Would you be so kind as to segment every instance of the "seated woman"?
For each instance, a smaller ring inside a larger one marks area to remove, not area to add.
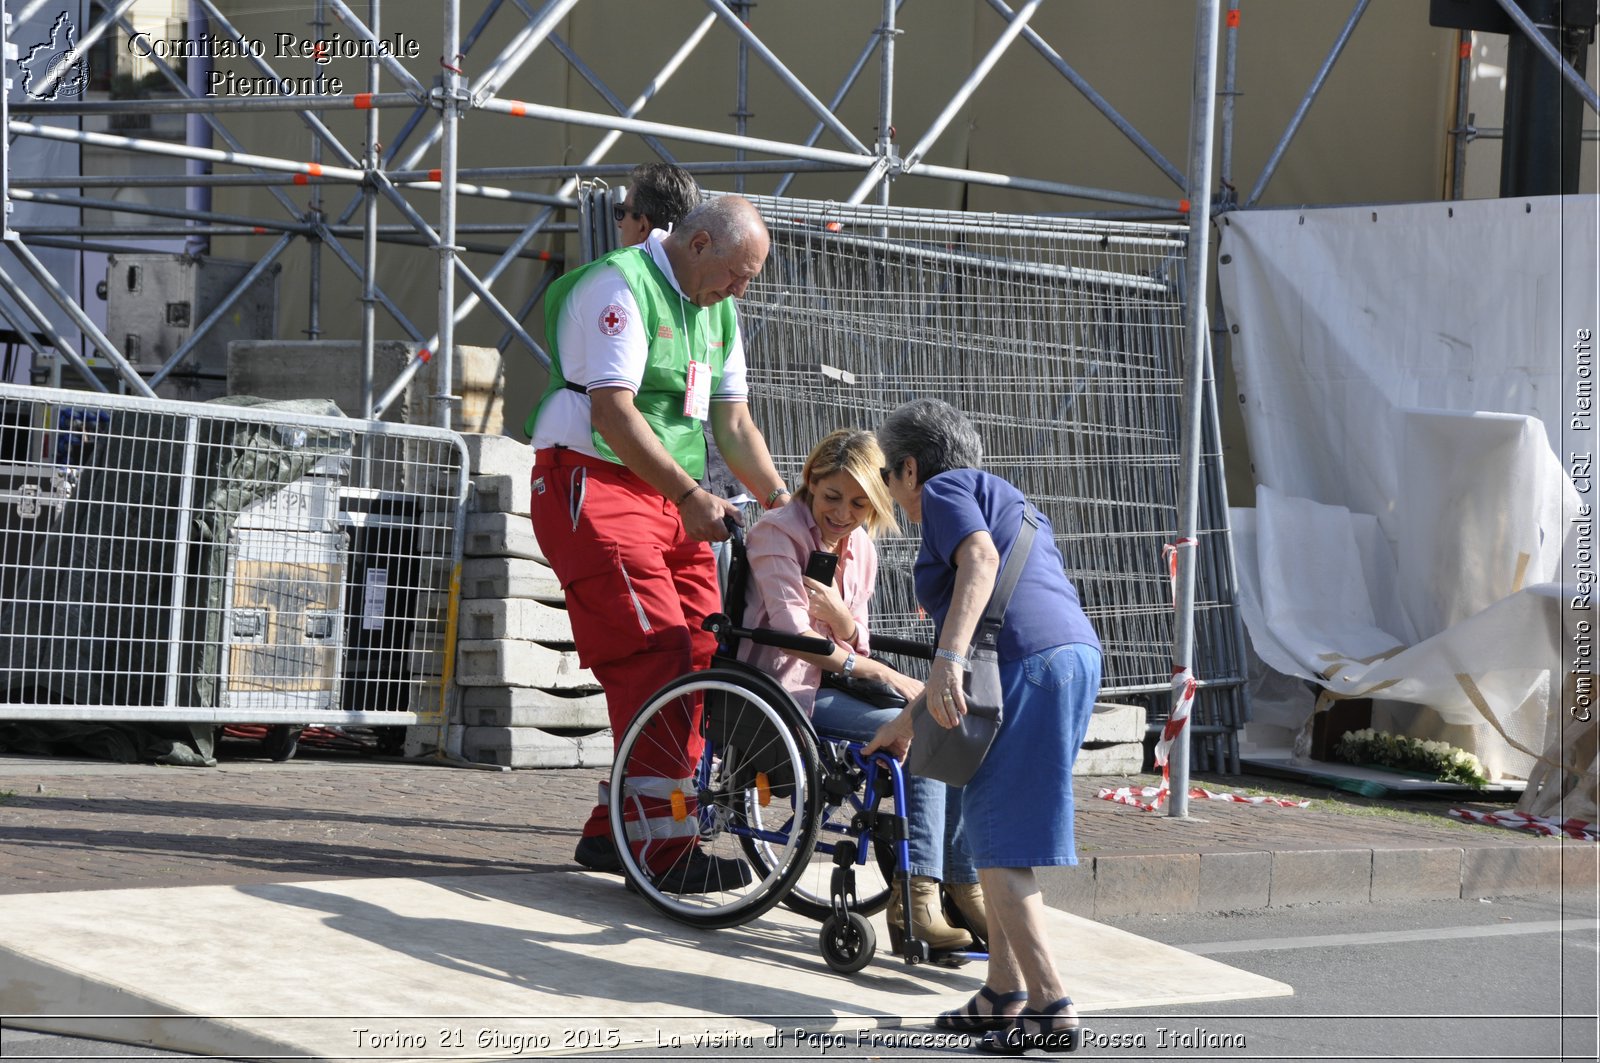
[[[883,455],[872,432],[842,429],[829,434],[810,452],[791,502],[764,515],[748,532],[746,547],[750,570],[744,624],[824,638],[835,644],[826,656],[743,643],[739,656],[780,682],[823,734],[866,741],[899,710],[877,707],[821,683],[824,672],[884,682],[909,701],[922,692],[923,683],[870,656],[867,618],[878,566],[873,536],[894,524],[892,501],[882,481]],[[972,945],[971,934],[945,920],[940,892],[941,879],[967,924],[986,936],[986,914],[976,872],[958,834],[961,792],[933,779],[908,778],[908,836],[915,920],[919,935],[936,951],[962,950]],[[809,556],[818,549],[838,555],[833,582],[825,584],[803,575]],[[887,920],[896,937],[906,930],[901,889],[893,890]]]

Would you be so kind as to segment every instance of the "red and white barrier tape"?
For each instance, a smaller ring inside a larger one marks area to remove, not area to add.
[[[1589,841],[1600,841],[1600,825],[1577,819],[1556,820],[1516,811],[1498,812],[1483,812],[1453,807],[1447,812],[1452,817],[1466,821],[1509,828],[1547,836],[1557,836]]]
[[[1169,583],[1173,608],[1176,609],[1177,586],[1178,550],[1182,548],[1188,548],[1192,549],[1197,546],[1197,540],[1189,537],[1179,538],[1176,543],[1163,545],[1163,558],[1168,569]]]
[[[1156,811],[1169,793],[1165,779],[1162,785],[1142,787],[1136,790],[1132,787],[1102,788],[1097,795],[1103,799],[1136,806],[1148,811]],[[1232,793],[1211,791],[1202,787],[1192,787],[1189,792],[1190,799],[1219,800],[1245,804],[1301,808],[1309,806],[1310,800],[1297,800],[1265,796],[1249,796]],[[1140,798],[1155,798],[1147,803]]]

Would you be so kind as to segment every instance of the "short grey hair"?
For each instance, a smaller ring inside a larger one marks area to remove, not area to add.
[[[941,400],[925,398],[909,401],[891,412],[876,433],[889,470],[898,470],[907,457],[914,457],[918,465],[918,478],[922,483],[940,473],[956,469],[982,467],[982,443],[972,423],[960,410]]]
[[[686,240],[701,230],[708,233],[714,246],[724,255],[735,247],[757,238],[768,238],[766,226],[758,210],[749,200],[737,195],[725,194],[704,199],[685,215],[674,231],[674,235],[681,234]]]

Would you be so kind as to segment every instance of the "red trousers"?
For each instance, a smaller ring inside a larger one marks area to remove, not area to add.
[[[592,671],[603,688],[614,736],[619,740],[638,709],[669,680],[709,666],[716,640],[700,624],[721,607],[715,563],[708,544],[687,538],[674,504],[625,467],[563,448],[537,450],[532,473],[532,525],[540,547],[563,588],[580,664]],[[676,823],[666,814],[672,789],[686,790],[687,808],[694,809],[692,771],[702,752],[697,704],[662,716],[650,741],[637,743],[629,775],[661,777],[660,792],[629,796],[630,842],[638,853],[652,837],[665,846],[650,855],[650,865],[661,867],[694,838],[694,818]],[[582,831],[586,837],[610,834],[606,805],[596,805]],[[630,824],[648,820],[637,838]],[[665,845],[668,836],[682,841]]]

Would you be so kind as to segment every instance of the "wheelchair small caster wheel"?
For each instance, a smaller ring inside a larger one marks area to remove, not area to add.
[[[876,949],[875,931],[866,917],[852,910],[842,920],[836,915],[830,915],[823,922],[820,935],[820,946],[823,957],[830,968],[842,974],[852,974],[864,968],[872,959]]]

